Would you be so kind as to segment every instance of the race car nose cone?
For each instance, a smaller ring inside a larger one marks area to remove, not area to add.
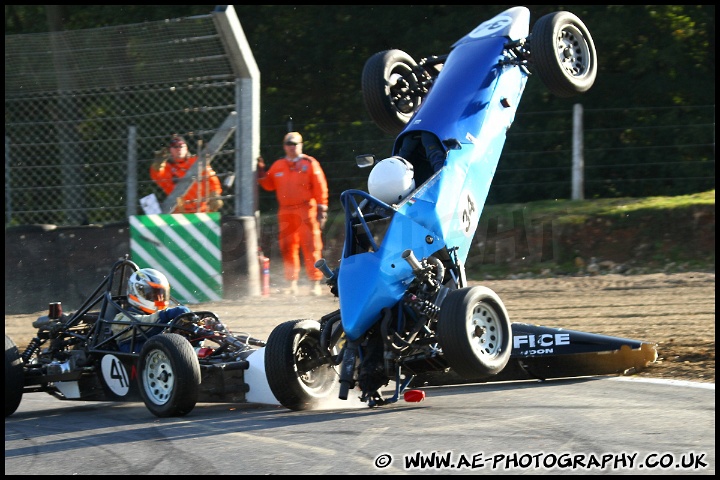
[[[407,402],[422,402],[425,398],[425,392],[421,390],[409,390],[404,393],[404,400]]]

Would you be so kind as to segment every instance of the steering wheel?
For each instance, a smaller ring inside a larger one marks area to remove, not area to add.
[[[189,329],[189,325],[196,325],[202,327],[201,320],[209,317],[219,323],[221,322],[214,312],[206,311],[192,311],[190,312],[186,312],[176,316],[170,323],[170,327],[179,329],[185,331],[194,331],[194,329]]]

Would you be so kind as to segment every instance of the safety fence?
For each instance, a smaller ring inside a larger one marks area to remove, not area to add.
[[[160,191],[149,178],[149,167],[175,133],[185,136],[193,153],[210,141],[223,123],[237,109],[236,80],[212,15],[138,24],[40,34],[5,36],[5,203],[6,225],[39,224],[75,225],[96,224],[125,220],[138,211],[140,198]],[[234,171],[234,138],[230,137],[214,158],[213,167],[225,176]]]
[[[139,200],[155,193],[163,202],[165,196],[149,177],[149,167],[174,133],[185,135],[191,152],[197,153],[208,145],[238,108],[239,85],[212,15],[208,15],[131,25],[5,37],[5,226],[40,224],[64,226],[125,222],[130,216],[144,213]],[[630,106],[622,109],[583,109],[584,198],[671,196],[710,190],[715,187],[715,105]],[[529,112],[521,107],[511,129],[486,203],[493,204],[571,198],[574,123],[572,110]],[[300,130],[305,137],[305,152],[319,159],[329,180],[331,222],[340,215],[339,194],[349,188],[366,189],[367,171],[358,169],[353,161],[357,154],[374,153],[381,158],[392,153],[394,141],[358,112],[356,120],[344,122],[290,121],[286,119],[261,119],[260,152],[268,163],[282,156],[281,137],[287,130]],[[231,134],[212,158],[212,166],[225,182],[223,215],[244,215],[231,198],[238,193],[231,180],[238,174],[237,151],[242,148]],[[253,193],[258,211],[272,213],[277,206],[274,193],[258,189]]]

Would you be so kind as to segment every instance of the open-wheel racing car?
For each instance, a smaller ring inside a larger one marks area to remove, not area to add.
[[[192,411],[197,402],[245,402],[276,403],[264,382],[264,370],[255,372],[250,368],[249,357],[264,346],[264,342],[248,335],[230,332],[214,313],[207,311],[183,312],[166,325],[144,321],[129,311],[126,284],[129,277],[139,266],[125,257],[117,261],[93,293],[74,313],[64,314],[60,302],[50,304],[49,313],[32,322],[37,334],[23,351],[19,349],[11,338],[5,335],[5,417],[12,415],[20,405],[24,393],[45,392],[63,400],[124,401],[143,401],[149,410],[158,417],[183,416]],[[251,376],[258,388],[250,394],[250,380]],[[127,317],[116,319],[121,311]]]
[[[454,44],[447,55],[427,57],[418,62],[401,50],[385,50],[368,58],[362,73],[363,98],[371,118],[385,132],[396,136],[391,159],[411,164],[415,176],[409,193],[388,199],[356,189],[340,194],[345,216],[345,240],[339,265],[333,271],[323,259],[316,264],[339,301],[339,309],[319,319],[290,320],[276,326],[266,341],[265,366],[269,385],[278,402],[292,410],[310,409],[332,394],[345,401],[352,392],[370,407],[396,402],[402,393],[406,400],[423,398],[414,386],[495,379],[545,378],[618,373],[641,369],[658,357],[653,343],[511,322],[500,296],[485,286],[469,286],[464,267],[506,138],[529,76],[535,73],[552,93],[565,98],[588,91],[594,83],[598,66],[594,42],[584,23],[571,12],[561,11],[540,17],[529,34],[530,12],[526,7],[512,7],[481,24]],[[358,166],[380,166],[390,158],[376,163],[374,155],[358,156]],[[382,396],[385,386],[392,392],[392,396]]]

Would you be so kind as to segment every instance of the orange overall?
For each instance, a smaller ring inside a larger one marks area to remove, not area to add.
[[[285,280],[292,281],[298,279],[300,270],[299,253],[301,249],[307,277],[312,281],[318,281],[324,278],[322,272],[313,265],[321,258],[323,245],[320,226],[317,217],[317,205],[328,206],[328,187],[324,173],[318,161],[313,157],[303,154],[295,161],[285,158],[277,159],[268,170],[258,169],[258,184],[267,191],[275,191],[279,207],[277,218],[279,230],[279,246],[284,265]]]
[[[204,173],[191,186],[180,202],[174,213],[203,213],[211,210],[208,205],[208,198],[222,195],[222,185],[214,170],[208,164]],[[150,172],[151,179],[168,195],[174,190],[177,179],[182,178],[190,171],[192,176],[197,176],[197,156],[189,156],[180,161],[172,162],[164,162],[159,168],[151,167]]]

